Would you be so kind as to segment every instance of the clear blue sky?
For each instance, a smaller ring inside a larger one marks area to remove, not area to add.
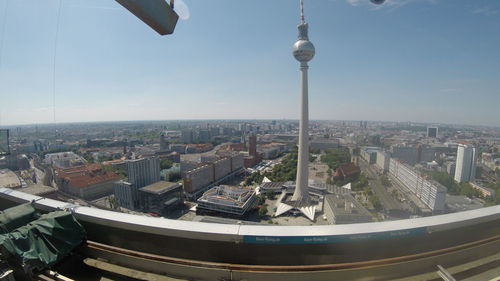
[[[296,39],[299,19],[298,0],[183,0],[189,9],[189,18],[180,20],[173,35],[159,36],[113,0],[63,0],[56,60],[56,122],[120,120],[198,119],[229,119],[240,118],[263,119],[297,119],[299,115],[299,64],[292,58],[291,47]],[[310,62],[310,114],[312,119],[353,120],[384,120],[452,123],[500,126],[500,0],[392,0],[381,8],[370,5],[368,0],[306,0],[306,19],[310,25],[310,38],[316,47],[316,57]],[[0,125],[53,122],[52,79],[58,0],[0,0],[0,37],[4,26],[0,65]]]

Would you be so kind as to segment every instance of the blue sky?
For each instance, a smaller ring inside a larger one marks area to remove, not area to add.
[[[159,36],[113,0],[62,0],[62,5],[55,63],[56,122],[124,120],[203,119],[297,119],[299,115],[299,66],[291,54],[291,47],[296,39],[299,19],[298,0],[189,0],[177,1],[177,8],[189,7],[189,15],[184,11],[173,35]],[[316,56],[310,63],[310,115],[311,119],[408,121],[500,126],[500,1],[484,0],[392,0],[382,7],[370,5],[368,0],[305,0],[306,19],[310,25],[310,38],[316,47]],[[53,73],[57,10],[60,0],[0,0],[0,60],[0,125],[35,123],[49,123],[53,121]]]

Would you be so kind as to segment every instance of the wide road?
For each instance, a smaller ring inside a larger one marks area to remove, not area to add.
[[[363,171],[369,178],[369,184],[376,196],[379,198],[384,210],[403,210],[404,208],[387,190],[383,185],[380,178],[373,169],[365,162],[362,160],[359,162],[360,166]]]

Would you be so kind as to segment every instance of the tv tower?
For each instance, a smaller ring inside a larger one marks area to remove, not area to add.
[[[293,56],[300,62],[301,78],[301,115],[299,127],[299,138],[298,161],[297,173],[295,190],[291,199],[284,199],[278,204],[275,216],[278,216],[287,212],[292,209],[297,209],[313,222],[314,220],[317,203],[311,201],[309,197],[308,188],[308,170],[309,154],[308,125],[309,121],[308,112],[308,62],[315,56],[315,49],[313,45],[309,40],[308,35],[308,25],[305,21],[304,17],[303,0],[300,0],[301,22],[298,26],[299,33],[298,40],[293,47]]]
[[[308,34],[308,25],[305,21],[304,17],[303,0],[300,0],[301,22],[298,26],[299,33],[298,40],[293,47],[293,54],[296,60],[300,61],[301,79],[301,114],[299,128],[299,138],[298,161],[296,183],[296,187],[292,199],[296,207],[302,207],[310,205],[308,190],[308,173],[309,151],[309,136],[308,129],[309,125],[308,102],[308,62],[315,56],[315,49],[313,44],[309,41]]]

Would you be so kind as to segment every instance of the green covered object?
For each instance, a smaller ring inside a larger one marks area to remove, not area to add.
[[[51,266],[59,261],[85,240],[86,234],[83,228],[69,211],[55,211],[41,216],[40,218],[7,234],[0,235],[0,249],[3,255],[8,256],[8,259],[23,267],[27,271],[40,270]]]
[[[5,210],[0,212],[0,234],[8,233],[35,220],[39,218],[40,216],[31,203],[25,203]]]

